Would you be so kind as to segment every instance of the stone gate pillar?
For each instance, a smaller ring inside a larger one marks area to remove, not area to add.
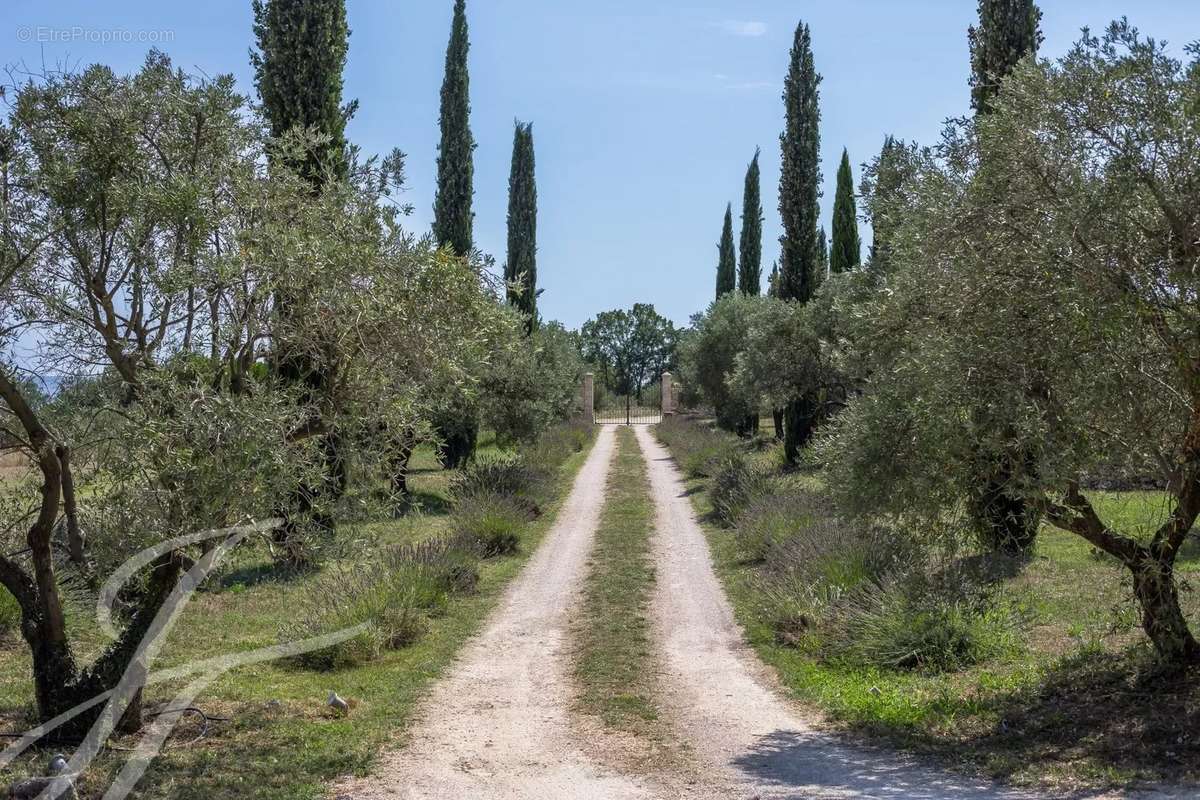
[[[584,374],[581,387],[581,407],[583,417],[589,422],[594,421],[594,374],[590,372]]]
[[[661,385],[661,390],[662,412],[664,416],[675,413],[675,391],[673,381],[673,375],[669,372],[664,372],[662,376]]]

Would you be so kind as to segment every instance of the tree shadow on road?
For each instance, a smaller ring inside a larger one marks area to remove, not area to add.
[[[816,732],[781,731],[762,736],[754,748],[734,760],[733,764],[760,785],[769,788],[768,796],[799,800],[829,797],[867,797],[882,800],[894,798],[908,800],[968,800],[988,798],[1033,798],[1030,794],[1000,789],[985,782],[923,766],[913,758],[895,754],[878,748],[840,742],[835,735]]]
[[[1142,648],[1133,648],[1123,653],[1086,651],[1058,662],[1032,687],[979,699],[994,709],[998,724],[934,733],[909,727],[870,731],[892,744],[914,751],[920,756],[898,756],[874,745],[851,743],[832,734],[778,731],[762,738],[755,748],[735,761],[739,768],[760,780],[797,793],[794,797],[821,797],[821,790],[861,792],[867,797],[929,799],[1004,797],[1088,797],[1061,789],[1009,793],[976,780],[919,766],[918,757],[928,757],[949,767],[969,769],[1002,782],[1024,781],[1061,772],[1069,764],[1072,775],[1091,775],[1102,788],[1128,790],[1156,785],[1171,787],[1163,797],[1200,797],[1200,669],[1165,670]]]

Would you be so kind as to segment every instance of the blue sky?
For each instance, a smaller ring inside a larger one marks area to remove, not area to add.
[[[469,0],[473,118],[476,141],[476,237],[479,246],[502,262],[513,119],[534,121],[539,183],[539,274],[543,315],[575,327],[599,311],[649,301],[680,324],[712,299],[721,220],[728,201],[739,215],[743,174],[756,146],[762,146],[766,270],[778,252],[777,192],[782,84],[793,32],[799,19],[810,23],[821,84],[824,218],[828,227],[837,161],[848,146],[857,182],[860,164],[877,152],[885,133],[933,143],[945,118],[966,112],[969,103],[966,31],[976,12],[976,0],[657,0]],[[153,38],[183,69],[212,75],[232,72],[244,93],[254,93],[247,53],[252,43],[250,0],[209,0],[184,3],[165,0],[5,0],[0,13],[0,60],[34,68],[104,62],[124,72],[138,68]],[[409,154],[411,228],[424,231],[430,223],[436,158],[438,97],[452,0],[348,0],[351,39],[345,93],[361,105],[347,133],[366,153],[384,153],[397,146]],[[1123,13],[1146,34],[1170,40],[1175,54],[1200,36],[1200,3],[1193,0],[1043,0],[1044,56],[1062,54],[1086,24],[1098,29]],[[106,41],[108,31],[145,32],[144,41]]]

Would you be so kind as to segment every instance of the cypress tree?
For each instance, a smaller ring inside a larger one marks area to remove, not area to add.
[[[888,134],[885,139],[879,155],[863,179],[861,192],[866,201],[865,208],[872,225],[873,237],[869,252],[869,268],[878,273],[885,273],[890,270],[894,235],[899,226],[899,216],[896,204],[900,201],[903,188],[915,170],[913,149]]]
[[[1035,540],[1042,515],[1025,497],[1011,492],[1010,487],[1023,472],[1037,469],[1037,459],[1031,448],[1021,442],[1017,430],[1010,425],[1000,431],[1002,443],[990,452],[982,448],[975,454],[980,473],[979,483],[968,498],[968,510],[984,542],[993,549],[1015,555],[1029,551]],[[979,0],[979,26],[970,28],[968,33],[972,71],[971,82],[972,106],[978,116],[990,114],[1003,82],[1023,57],[1036,54],[1042,39],[1039,29],[1041,13],[1032,0]],[[983,408],[975,413],[975,420],[987,425]]]
[[[522,124],[518,122],[515,126],[513,150],[509,184],[508,231],[508,255],[505,267],[505,279],[508,285],[508,301],[526,316],[526,332],[532,332],[537,320],[537,275],[536,260],[537,192],[535,176],[535,160],[532,124]]]
[[[801,22],[796,29],[788,74],[784,84],[785,129],[780,138],[782,154],[779,207],[782,225],[779,295],[782,299],[808,302],[814,290],[817,271],[817,231],[819,187],[821,177],[819,163],[819,125],[818,88],[821,78],[815,71],[809,27]]]
[[[718,245],[719,253],[719,258],[717,270],[716,295],[717,299],[736,290],[737,266],[733,232],[731,204],[727,204],[727,209],[725,213],[722,234]]]
[[[451,33],[446,53],[444,78],[441,90],[439,155],[437,161],[437,182],[434,209],[433,236],[440,247],[448,247],[458,256],[467,256],[473,249],[473,155],[475,143],[470,127],[469,77],[468,66],[469,40],[464,0],[455,0]],[[443,466],[449,469],[463,465],[475,451],[478,429],[475,410],[462,396],[435,426],[445,444],[441,455]]]
[[[778,262],[773,262],[772,269],[768,276],[768,285],[767,296],[778,298],[779,271]]]
[[[437,184],[434,208],[433,234],[439,246],[448,246],[460,257],[469,254],[473,248],[473,153],[476,145],[470,128],[469,76],[468,67],[469,38],[464,0],[455,0],[451,34],[446,52],[444,81],[441,90],[440,127],[441,135],[437,165]]]
[[[815,284],[819,286],[820,282],[829,274],[830,258],[828,239],[824,228],[823,227],[818,230],[817,249],[817,275],[818,279]]]
[[[259,49],[250,55],[259,94],[272,136],[280,137],[298,127],[320,134],[324,139],[289,165],[319,192],[328,181],[345,178],[349,168],[344,126],[357,104],[342,105],[343,76],[349,34],[344,0],[253,0],[253,29]],[[289,546],[303,518],[308,518],[317,529],[328,532],[335,528],[334,516],[320,509],[322,500],[336,500],[344,494],[349,481],[341,437],[333,433],[321,436],[318,443],[324,475],[320,485],[299,484],[278,512],[285,522],[274,535],[296,564],[304,560],[303,549]],[[329,370],[307,354],[278,344],[274,351],[271,368],[282,384],[299,387],[304,401],[312,401],[328,394]],[[285,325],[294,312],[294,298],[279,292],[274,299],[279,322]]]
[[[348,50],[349,31],[344,0],[253,0],[253,29],[259,49],[250,55],[256,83],[272,136],[279,137],[297,127],[314,130],[325,138],[322,145],[312,148],[301,163],[291,166],[319,189],[329,175],[337,178],[345,177],[348,168],[345,124],[356,108],[356,102],[342,107],[343,73]]]
[[[760,151],[756,149],[756,153],[749,166],[745,178],[739,258],[738,288],[744,296],[758,296],[761,292],[762,225],[764,217],[761,202],[760,172],[759,161]]]
[[[819,84],[821,79],[815,70],[809,27],[801,22],[797,27],[791,52],[789,71],[784,83],[785,129],[780,137],[782,156],[779,207],[782,219],[781,256],[778,292],[781,299],[805,303],[812,297],[820,278],[818,231],[820,170],[819,161]],[[811,437],[818,417],[818,403],[812,392],[806,391],[788,405],[784,412],[785,456],[788,463],[796,463],[800,450]]]
[[[858,267],[861,263],[861,240],[858,232],[856,203],[854,197],[853,180],[848,152],[844,149],[838,172],[832,226],[832,248],[829,255],[829,273],[842,273]]]
[[[968,32],[972,73],[970,82],[972,107],[978,114],[990,113],[993,101],[999,92],[1003,80],[1024,56],[1035,54],[1043,39],[1039,29],[1041,12],[1032,0],[978,0],[979,25],[971,27]]]

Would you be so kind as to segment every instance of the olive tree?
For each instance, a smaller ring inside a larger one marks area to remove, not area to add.
[[[103,574],[137,552],[184,534],[270,517],[293,495],[295,480],[318,481],[322,460],[315,448],[332,426],[353,436],[367,460],[389,451],[376,432],[414,426],[430,415],[429,387],[463,379],[502,328],[499,306],[478,267],[405,233],[388,198],[396,162],[358,164],[319,197],[268,150],[305,151],[310,133],[301,131],[270,141],[227,77],[198,81],[173,70],[165,57],[153,52],[140,73],[120,77],[104,66],[34,79],[14,88],[0,149],[3,207],[3,259],[0,266],[0,428],[36,467],[35,479],[3,499],[5,538],[24,530],[23,543],[5,543],[0,580],[21,606],[23,635],[31,650],[38,717],[45,721],[114,687],[190,561],[186,547],[168,549],[140,575],[119,636],[91,664],[80,666],[67,628],[59,572],[68,568]],[[19,377],[27,370],[102,377],[86,414],[46,414],[32,402]],[[309,397],[275,379],[267,365],[280,342],[321,364],[329,382]],[[83,463],[97,491],[75,497],[72,466]],[[81,562],[71,530],[81,516],[88,521],[86,564]],[[57,732],[77,738],[99,711],[94,709]],[[302,313],[277,315],[272,301],[282,290]],[[141,717],[136,696],[123,715],[126,726],[137,727]]]
[[[21,632],[31,651],[37,714],[46,721],[114,687],[186,566],[184,553],[173,551],[158,557],[144,576],[122,631],[89,665],[79,665],[68,629],[59,571],[101,568],[182,531],[209,528],[216,521],[266,515],[276,480],[291,463],[284,437],[295,421],[274,396],[232,397],[215,394],[208,383],[183,378],[172,359],[192,318],[184,276],[196,268],[199,246],[210,231],[208,205],[234,132],[234,100],[227,80],[191,87],[155,53],[140,74],[124,79],[101,67],[26,84],[16,95],[5,131],[3,155],[3,334],[0,338],[0,422],[36,467],[35,478],[6,496],[6,537],[24,528],[23,549],[13,541],[0,561],[0,581],[21,607]],[[119,376],[120,388],[106,414],[93,414],[90,430],[56,430],[19,385],[18,371],[31,366],[18,341],[41,343],[35,362],[84,372],[106,366]],[[81,499],[75,496],[74,463],[87,462],[104,489],[88,499],[88,564],[76,536],[58,537],[60,507],[67,516],[66,532],[77,530]],[[76,737],[95,719],[95,709],[55,733]],[[121,714],[127,728],[141,723],[138,696]],[[85,445],[85,459],[72,458],[75,443]]]
[[[567,419],[575,414],[583,364],[577,337],[558,323],[543,323],[524,336],[527,319],[513,314],[507,340],[498,342],[492,366],[483,377],[480,391],[484,422],[504,444],[531,440],[555,422]]]
[[[807,304],[799,305],[766,297],[749,315],[732,368],[726,378],[726,385],[731,395],[774,407],[802,404],[816,422],[822,422],[840,411],[860,389],[864,368],[857,348],[858,336],[854,318],[861,304],[870,296],[874,281],[865,271],[831,275]]]
[[[742,387],[731,384],[731,378],[753,320],[766,305],[776,306],[784,304],[775,298],[767,298],[731,293],[718,298],[704,313],[693,317],[692,329],[680,347],[680,371],[683,382],[699,401],[712,409],[719,427],[745,435],[751,432],[750,420],[758,417],[761,396],[751,391],[741,391]]]
[[[936,163],[919,171],[904,220],[891,242],[896,271],[872,310],[888,369],[874,373],[870,392],[844,416],[825,447],[850,503],[879,510],[939,512],[968,496],[981,468],[976,453],[1017,441],[1027,457],[1015,457],[1004,491],[1029,503],[1049,524],[1083,538],[1128,568],[1146,633],[1163,659],[1194,662],[1200,650],[1180,607],[1173,565],[1200,511],[1200,174],[1200,54],[1192,47],[1187,65],[1169,56],[1160,45],[1121,21],[1098,37],[1087,34],[1059,62],[1023,63],[1007,81],[991,115],[950,128]],[[1112,469],[1159,478],[1170,499],[1169,511],[1145,537],[1103,518],[1084,489],[1086,477]]]

